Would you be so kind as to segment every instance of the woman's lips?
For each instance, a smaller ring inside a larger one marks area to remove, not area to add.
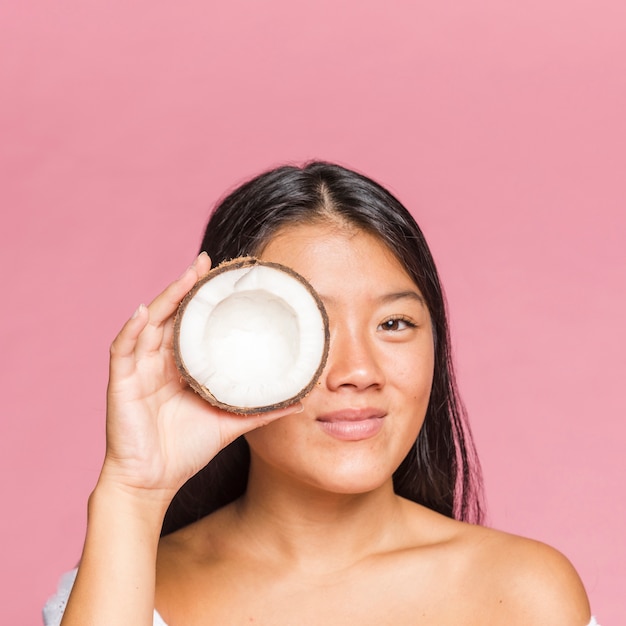
[[[358,441],[374,437],[382,429],[385,412],[375,409],[347,409],[324,414],[316,419],[320,427],[324,432],[337,439],[345,441]]]

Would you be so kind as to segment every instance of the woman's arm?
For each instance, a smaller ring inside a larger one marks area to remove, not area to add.
[[[151,626],[153,622],[156,554],[160,532],[160,523],[165,511],[155,503],[127,492],[121,487],[104,483],[97,486],[89,499],[87,533],[79,571],[66,608],[62,622],[63,626],[75,624],[133,624]]]
[[[147,307],[142,305],[124,326],[111,346],[109,381],[107,396],[107,447],[101,475],[89,501],[86,539],[78,574],[62,620],[62,626],[126,626],[150,626],[153,622],[156,556],[162,522],[169,503],[180,487],[229,443],[242,434],[296,410],[292,407],[260,416],[234,416],[209,405],[183,383],[174,362],[172,351],[173,318],[180,302],[196,281],[210,269],[209,257],[202,253],[180,278],[169,286]]]

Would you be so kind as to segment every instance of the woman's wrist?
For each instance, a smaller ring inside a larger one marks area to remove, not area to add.
[[[108,516],[112,513],[130,520],[134,519],[139,524],[143,525],[147,531],[151,529],[159,534],[165,513],[175,493],[169,489],[158,489],[144,488],[126,484],[102,473],[94,489],[89,498],[88,507],[88,518],[91,519],[100,515]]]

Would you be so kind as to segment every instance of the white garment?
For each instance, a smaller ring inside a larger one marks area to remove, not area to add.
[[[49,599],[43,609],[43,618],[44,626],[59,626],[65,609],[66,604],[77,574],[76,569],[63,575],[60,580],[56,594]],[[154,616],[153,626],[168,626],[155,609]],[[593,616],[588,626],[600,626]]]

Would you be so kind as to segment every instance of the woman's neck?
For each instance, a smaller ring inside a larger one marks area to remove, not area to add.
[[[261,472],[251,472],[246,493],[234,506],[236,521],[244,535],[242,539],[250,545],[252,550],[261,551],[265,558],[274,559],[309,570],[346,567],[372,554],[398,548],[406,531],[405,502],[394,493],[391,479],[372,491],[359,494],[332,493],[315,486],[300,483],[270,470]]]

